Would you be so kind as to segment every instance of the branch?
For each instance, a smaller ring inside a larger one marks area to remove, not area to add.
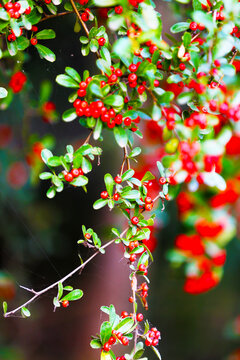
[[[56,14],[51,15],[47,15],[39,21],[39,23],[43,21],[49,20],[49,19],[58,17],[63,16],[70,14],[74,13],[72,12],[74,11],[68,11],[64,12]]]
[[[17,312],[31,303],[43,294],[47,292],[58,285],[59,283],[63,283],[66,280],[71,277],[76,273],[81,270],[93,259],[101,252],[97,251],[84,262],[68,274],[61,279],[57,281],[45,288],[38,292],[33,290],[34,289],[29,289],[25,287],[21,286],[20,287],[30,292],[34,293],[34,296],[27,301],[26,302],[15,309],[11,311],[5,313],[4,316],[5,318],[9,317]],[[102,246],[102,249],[106,248],[115,242],[116,238],[115,238]],[[121,237],[126,233],[127,229],[127,228],[121,233],[120,237]]]

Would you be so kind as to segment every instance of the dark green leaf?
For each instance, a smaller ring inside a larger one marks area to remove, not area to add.
[[[36,34],[36,38],[40,40],[47,39],[54,39],[56,36],[55,32],[51,29],[45,29],[41,31]]]
[[[60,300],[62,301],[66,300],[71,301],[79,300],[83,295],[83,291],[79,289],[76,289],[74,290],[69,293],[64,297]]]
[[[46,59],[46,60],[50,62],[54,62],[56,59],[56,57],[54,53],[48,48],[42,45],[38,44],[34,47],[36,47],[39,53],[40,57],[42,57]]]

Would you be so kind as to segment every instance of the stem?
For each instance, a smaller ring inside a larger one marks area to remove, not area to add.
[[[49,19],[58,17],[63,16],[70,14],[74,13],[72,12],[74,11],[67,11],[65,12],[64,12],[56,14],[51,15],[47,15],[38,22],[40,22],[45,21]]]
[[[93,133],[93,130],[91,130],[89,134],[83,144],[83,145],[88,144],[91,137]]]
[[[127,167],[129,171],[130,167],[130,163],[128,158],[127,147],[126,145],[124,148],[124,156],[121,167],[120,172],[120,176],[122,176],[124,168],[125,163],[127,160]]]
[[[132,280],[132,284],[133,300],[133,314],[134,320],[137,324],[136,311],[136,305],[135,307],[136,302],[136,298],[137,284],[137,278],[135,274],[134,273]],[[136,352],[136,348],[138,335],[138,326],[136,326],[134,338],[134,353]]]

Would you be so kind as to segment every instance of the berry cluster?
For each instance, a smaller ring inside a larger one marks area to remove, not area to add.
[[[155,328],[151,328],[146,334],[146,338],[145,343],[146,346],[157,346],[159,342],[159,339],[161,339],[161,335],[159,331]]]
[[[73,181],[73,179],[78,177],[79,176],[84,174],[82,169],[81,168],[77,169],[78,168],[74,168],[69,172],[64,171],[64,177],[67,182],[69,182]]]

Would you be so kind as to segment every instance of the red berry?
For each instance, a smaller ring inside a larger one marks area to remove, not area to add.
[[[138,322],[141,322],[142,321],[144,317],[143,314],[140,313],[136,315],[138,316],[136,317]]]
[[[194,31],[197,30],[198,26],[196,22],[191,22],[189,26],[190,30]]]
[[[25,11],[24,13],[27,15],[31,13],[31,7],[29,6]]]
[[[108,192],[107,191],[103,191],[103,193],[102,191],[100,195],[102,199],[107,199],[108,197]]]
[[[38,42],[36,38],[32,38],[30,41],[30,42],[34,47]]]
[[[154,87],[159,87],[160,82],[158,81],[160,80],[154,80]]]
[[[201,32],[202,31],[205,29],[205,25],[201,23],[198,24],[198,28]]]
[[[130,117],[126,117],[124,120],[125,127],[126,126],[130,126],[132,121]]]
[[[66,173],[64,177],[67,182],[71,182],[73,179],[73,175],[71,173],[67,173],[67,175]]]
[[[136,82],[137,78],[137,75],[134,73],[132,73],[128,75],[128,78],[129,82]]]
[[[81,14],[81,17],[84,22],[87,22],[89,19],[89,13],[87,12],[85,12]]]
[[[79,174],[79,169],[75,169],[77,168],[71,170],[72,177],[73,175],[73,177],[77,177],[81,174]]]
[[[123,181],[122,180],[121,176],[119,176],[117,175],[114,179],[114,181],[118,184],[119,184]]]
[[[62,306],[66,308],[67,307],[69,306],[69,301],[68,300],[64,300],[63,302],[62,300]]]
[[[144,90],[145,92],[145,87],[142,85],[140,85],[137,90],[140,95],[143,94]]]
[[[137,71],[138,67],[136,64],[131,64],[129,67],[129,71],[133,72],[132,73]]]
[[[109,352],[111,348],[111,346],[108,342],[106,343],[105,343],[103,347],[104,351]]]
[[[158,339],[154,338],[156,339],[153,339],[152,344],[152,346],[157,346],[158,344]]]
[[[151,346],[152,343],[153,342],[148,339],[145,340],[145,345],[147,346]]]
[[[180,63],[179,65],[179,69],[182,71],[184,71],[186,69],[186,65],[184,63]]]
[[[123,11],[123,7],[121,6],[116,6],[115,9],[115,13],[117,14],[121,14]]]
[[[112,345],[116,342],[116,340],[114,336],[111,336],[108,341],[109,344]]]
[[[134,216],[131,220],[132,224],[137,225],[139,222],[139,220],[137,216]]]
[[[136,254],[131,254],[129,258],[130,262],[134,262],[136,259]]]
[[[122,124],[122,120],[123,116],[120,114],[118,114],[115,118],[114,120],[117,125],[121,125]]]
[[[121,317],[124,318],[128,317],[128,312],[124,311],[121,313]]]
[[[119,77],[123,76],[121,75],[123,74],[121,69],[117,68],[115,72],[115,74]]]
[[[144,272],[145,272],[146,268],[147,267],[143,264],[140,264],[138,270]]]
[[[147,204],[151,204],[152,202],[152,198],[149,196],[148,195],[145,199],[145,203]]]
[[[91,234],[89,233],[85,233],[85,238],[89,240],[91,238]]]
[[[98,39],[98,42],[99,46],[104,46],[104,45],[106,42],[105,38],[103,37],[102,37]]]
[[[133,297],[129,297],[128,301],[131,303],[135,302],[134,301]]]
[[[159,183],[163,185],[167,182],[166,178],[165,177],[161,177],[159,180]]]
[[[116,192],[113,196],[113,199],[116,201],[118,201],[120,197],[121,196],[117,193]]]
[[[108,82],[109,83],[114,83],[118,80],[118,76],[115,74],[113,74],[109,77]]]
[[[129,344],[129,339],[127,337],[123,337],[122,339],[122,343],[125,347],[126,346]]]

